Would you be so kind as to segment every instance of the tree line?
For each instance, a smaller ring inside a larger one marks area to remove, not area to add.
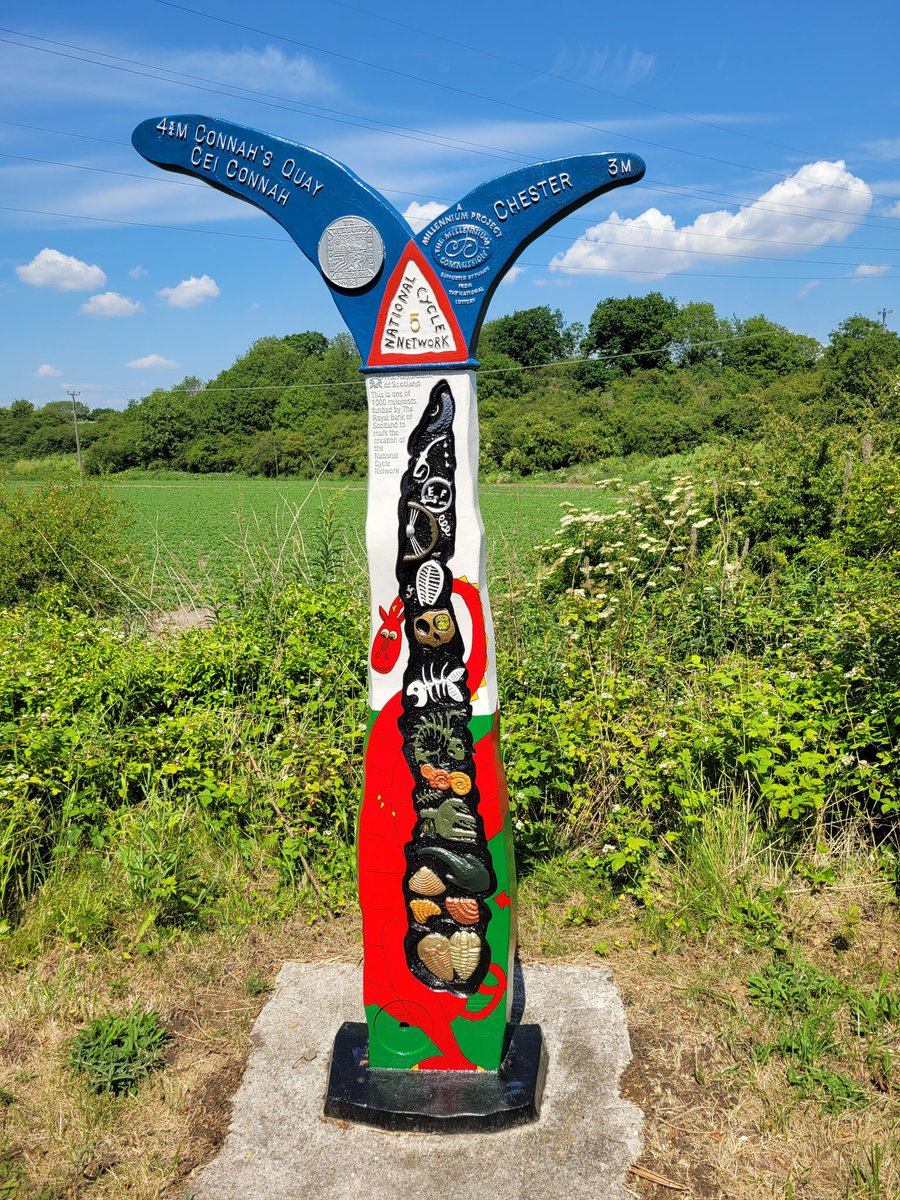
[[[767,410],[810,419],[818,426],[894,417],[900,388],[900,336],[861,315],[850,316],[833,331],[826,346],[761,316],[721,318],[709,302],[680,304],[656,291],[646,295],[602,300],[586,325],[566,323],[560,310],[540,305],[485,324],[478,347],[482,466],[486,472],[528,475],[635,453],[657,455],[687,450],[722,437],[752,438]],[[97,475],[137,468],[171,468],[197,472],[362,476],[366,473],[366,397],[359,356],[348,334],[328,338],[315,331],[261,339],[215,378],[205,383],[193,376],[129,402],[123,411],[76,404],[86,471]],[[71,404],[62,400],[39,407],[21,399],[0,410],[0,465],[75,452]]]

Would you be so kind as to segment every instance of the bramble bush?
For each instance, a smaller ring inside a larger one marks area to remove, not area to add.
[[[0,613],[0,904],[20,907],[60,859],[75,858],[85,848],[103,852],[121,848],[119,859],[134,893],[167,921],[178,923],[195,916],[204,888],[183,856],[196,826],[219,842],[240,847],[263,841],[282,873],[290,877],[300,854],[322,859],[322,878],[335,880],[335,900],[342,903],[349,879],[348,859],[360,782],[360,749],[365,727],[363,607],[333,583],[317,591],[294,584],[274,604],[233,614],[210,629],[191,630],[174,639],[133,636],[112,619],[102,623],[72,607],[66,593],[45,593],[40,603]]]
[[[689,862],[715,879],[714,858],[744,834],[755,855],[768,844],[794,855],[849,829],[875,841],[896,871],[900,700],[900,582],[892,517],[897,474],[888,455],[854,444],[848,470],[843,443],[822,451],[819,437],[793,472],[778,469],[778,451],[716,453],[666,482],[603,480],[607,512],[565,506],[558,531],[537,553],[538,579],[515,578],[507,595],[495,595],[502,714],[501,735],[521,864],[526,870],[549,857],[580,863],[597,883],[659,906],[660,866]],[[241,893],[268,889],[273,914],[293,900],[340,909],[352,893],[355,828],[368,709],[365,685],[368,623],[365,587],[341,568],[339,535],[326,524],[325,542],[307,567],[283,553],[249,557],[220,602],[215,626],[154,638],[114,617],[99,618],[62,582],[0,613],[0,902],[11,915],[25,912],[45,881],[95,869],[104,884],[73,886],[84,907],[60,918],[67,937],[108,940],[132,911],[143,933],[201,924],[240,902],[223,882],[221,862],[241,862]],[[771,898],[760,895],[737,871],[726,904],[773,945],[785,936]],[[823,498],[813,530],[796,489]],[[756,554],[768,527],[773,552]]]
[[[665,853],[737,790],[750,801],[752,818],[776,836],[799,843],[807,833],[865,820],[879,838],[894,838],[899,804],[895,748],[900,694],[900,593],[890,557],[850,558],[843,526],[837,525],[833,543],[818,543],[815,563],[797,560],[776,579],[753,571],[743,517],[763,485],[743,472],[736,480],[677,478],[668,490],[644,484],[624,490],[613,514],[567,508],[553,541],[539,548],[541,588],[564,632],[554,687],[544,686],[527,729],[528,743],[518,743],[508,704],[504,714],[511,785],[523,825],[553,821],[558,843],[587,850],[599,868],[623,879],[638,879],[653,857]],[[876,517],[865,526],[878,548],[889,549],[877,530],[885,502],[868,502]],[[562,769],[555,775],[542,749],[552,744]]]
[[[33,490],[0,488],[0,607],[25,602],[45,588],[58,584],[67,585],[73,605],[93,610],[119,603],[122,597],[124,581],[130,573],[125,514],[110,494],[96,485],[47,484]]]

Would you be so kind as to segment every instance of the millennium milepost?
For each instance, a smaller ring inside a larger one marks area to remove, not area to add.
[[[335,1037],[325,1104],[325,1114],[399,1129],[488,1130],[537,1118],[547,1062],[540,1027],[511,1023],[516,915],[515,871],[506,786],[499,751],[495,642],[486,583],[484,532],[478,505],[477,339],[492,292],[523,249],[554,223],[593,198],[642,178],[645,163],[631,152],[578,155],[527,166],[479,185],[416,233],[383,196],[341,163],[318,151],[256,130],[200,114],[153,117],[136,128],[132,143],[154,165],[194,176],[262,209],[280,223],[322,276],[361,353],[367,388],[369,470],[366,533],[371,591],[370,713],[358,839],[359,892],[363,921],[363,1000],[366,1022],[345,1022]]]

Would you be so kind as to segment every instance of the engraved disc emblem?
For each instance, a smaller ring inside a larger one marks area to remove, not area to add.
[[[479,266],[489,258],[493,251],[493,239],[480,225],[464,222],[453,225],[441,232],[434,242],[432,249],[432,256],[438,264],[450,271],[467,271]]]
[[[376,278],[384,261],[384,247],[382,238],[373,224],[360,216],[344,216],[332,222],[322,233],[318,246],[318,259],[323,274],[329,282],[338,287],[355,290],[366,286]]]
[[[447,480],[437,476],[432,476],[423,483],[421,494],[423,504],[433,513],[438,514],[447,510],[452,502],[453,494],[451,486]]]

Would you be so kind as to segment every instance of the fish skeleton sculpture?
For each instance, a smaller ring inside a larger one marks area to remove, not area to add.
[[[514,863],[507,794],[499,752],[494,637],[487,592],[484,538],[477,493],[478,433],[474,351],[489,300],[503,276],[526,246],[554,223],[601,194],[642,179],[645,163],[633,152],[576,155],[526,166],[481,184],[415,233],[395,207],[343,164],[309,147],[213,117],[185,114],[154,117],[136,128],[132,142],[146,160],[193,176],[259,207],[279,222],[320,273],[357,344],[366,374],[369,422],[369,473],[366,535],[371,589],[370,719],[359,826],[358,859],[364,946],[363,990],[370,1070],[499,1071],[505,1050],[511,1006],[516,919]]]

